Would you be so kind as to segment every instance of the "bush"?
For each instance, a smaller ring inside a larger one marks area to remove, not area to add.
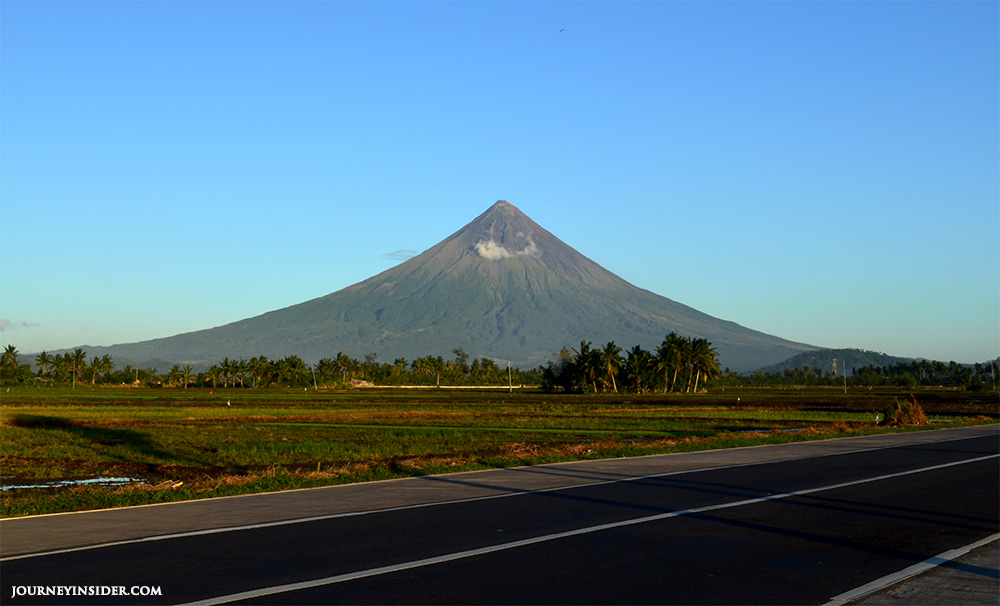
[[[908,399],[901,401],[897,399],[894,403],[882,411],[878,423],[881,426],[894,426],[917,425],[927,424],[929,422],[922,408],[918,403],[912,393]]]

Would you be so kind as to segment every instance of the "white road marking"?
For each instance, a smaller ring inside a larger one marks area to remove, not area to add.
[[[994,541],[1000,540],[1000,533],[997,533],[963,547],[947,551],[914,565],[892,574],[882,577],[871,582],[834,597],[825,606],[841,606],[892,585],[922,573],[932,568],[949,562],[977,548]]]
[[[998,454],[916,469],[855,480],[793,492],[772,495],[739,501],[670,512],[582,528],[469,550],[434,557],[289,584],[268,587],[191,602],[183,606],[210,606],[332,584],[442,563],[526,546],[539,543],[687,515],[737,507],[800,496],[925,472],[997,458]]]

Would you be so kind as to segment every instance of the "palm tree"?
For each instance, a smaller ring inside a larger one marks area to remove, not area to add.
[[[114,366],[113,360],[109,354],[106,354],[100,357],[95,356],[91,359],[90,366],[92,374],[92,385],[97,383],[95,382],[99,375],[106,375],[112,371]]]
[[[429,375],[435,377],[436,385],[440,386],[440,381],[441,373],[444,368],[444,360],[439,356],[424,356],[413,361],[411,365],[412,369],[421,375]],[[419,384],[424,384],[421,379]]]
[[[72,373],[72,362],[71,355],[67,352],[63,354],[54,356],[52,364],[52,372],[54,379],[60,382],[64,382],[68,381]]]
[[[342,352],[338,352],[334,360],[334,365],[341,373],[341,379],[346,384],[348,372],[353,367],[353,360],[346,354]]]
[[[675,390],[678,371],[686,364],[684,360],[690,341],[672,330],[657,349],[658,370],[664,373],[664,393]]]
[[[169,384],[174,384],[179,381],[182,374],[179,366],[175,364],[171,368],[167,375],[166,379]]]
[[[602,365],[608,376],[613,387],[613,391],[617,394],[617,386],[615,378],[616,374],[620,371],[622,363],[621,356],[622,349],[612,341],[607,343],[601,351],[601,355]]]
[[[18,372],[19,362],[18,358],[19,353],[14,345],[7,345],[0,359],[0,380],[8,378],[13,382],[17,382],[20,373]]]
[[[53,360],[52,356],[43,350],[36,356],[35,361],[39,369],[39,376],[43,376],[48,374],[48,367],[53,364]]]
[[[625,364],[627,372],[627,377],[634,388],[636,393],[643,393],[646,389],[645,385],[651,377],[650,372],[655,366],[655,362],[651,354],[637,344],[628,354]]]
[[[113,359],[110,354],[106,354],[101,357],[100,361],[101,369],[101,373],[107,380],[107,375],[113,371],[115,365]]]
[[[325,382],[334,378],[334,376],[337,370],[337,364],[332,358],[321,358],[315,366],[316,372],[320,381]]]
[[[184,384],[183,387],[185,392],[187,386],[190,381],[191,371],[192,373],[192,368],[190,364],[186,364],[182,369],[183,373]]]
[[[691,342],[690,353],[690,363],[694,380],[692,391],[697,391],[699,379],[701,376],[707,381],[717,377],[720,369],[716,351],[708,340],[703,338],[696,338]]]
[[[599,354],[601,352],[591,349],[591,342],[582,339],[579,350],[574,349],[574,362],[577,369],[583,382],[590,382],[595,393],[596,391],[596,378],[598,369],[600,366]]]
[[[272,367],[270,362],[264,355],[251,358],[248,364],[248,369],[251,375],[253,387],[257,387],[258,385],[262,384],[264,379]]]
[[[395,383],[396,384],[402,384],[408,369],[409,363],[406,358],[402,357],[394,359],[394,360],[391,366],[389,376],[387,380]]]
[[[222,378],[224,383],[224,387],[228,388],[230,379],[234,374],[235,367],[234,366],[234,361],[232,361],[226,356],[219,364],[222,374]],[[235,385],[235,379],[234,381],[234,387]]]
[[[489,385],[498,384],[501,370],[492,359],[485,357],[473,360],[470,370],[474,381],[481,385]]]
[[[249,364],[246,360],[241,358],[233,363],[233,367],[236,377],[235,376],[233,385],[235,388],[235,379],[238,378],[240,383],[241,388],[245,387],[245,379],[249,369]]]
[[[207,370],[212,380],[213,388],[217,387],[217,381],[218,377],[222,374],[222,369],[218,364],[214,364]]]
[[[70,354],[70,359],[72,364],[73,376],[73,388],[75,389],[78,373],[82,373],[86,368],[86,353],[81,348],[77,348]]]
[[[304,381],[307,375],[309,369],[301,358],[293,355],[294,356],[288,356],[280,361],[283,365],[283,369],[286,380],[292,383],[300,383]]]
[[[19,353],[14,345],[7,344],[2,355],[2,360],[0,360],[0,365],[15,368],[18,366],[18,359]]]

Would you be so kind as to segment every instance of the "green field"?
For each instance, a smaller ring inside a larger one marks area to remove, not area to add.
[[[755,445],[902,430],[874,426],[876,412],[909,394],[891,391],[816,389],[736,390],[704,394],[590,395],[554,395],[539,392],[408,390],[157,389],[152,388],[12,388],[0,395],[0,471],[3,517],[149,503],[584,458],[602,458]],[[967,423],[997,422],[997,394],[938,391],[916,392],[934,427]],[[57,482],[124,477],[127,482],[111,486]]]

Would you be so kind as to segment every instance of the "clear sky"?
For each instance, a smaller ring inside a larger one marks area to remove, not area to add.
[[[1000,355],[1000,2],[845,2],[166,2],[2,1],[0,14],[0,339],[23,352],[140,341],[220,325],[318,297],[363,280],[446,238],[502,198],[579,251],[638,286],[747,327],[818,346],[863,348],[900,356],[976,362]]]

